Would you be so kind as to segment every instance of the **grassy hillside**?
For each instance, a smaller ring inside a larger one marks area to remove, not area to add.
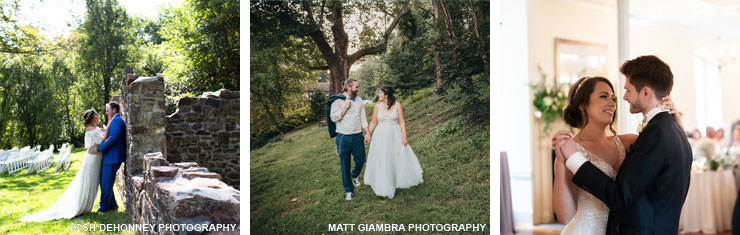
[[[408,189],[398,189],[393,200],[376,196],[370,187],[364,184],[355,189],[355,198],[349,202],[343,199],[339,160],[336,155],[335,140],[329,138],[326,126],[319,128],[316,124],[291,132],[282,139],[250,152],[251,184],[251,232],[255,234],[319,234],[328,232],[329,224],[459,224],[487,224],[485,234],[489,233],[489,122],[472,125],[464,125],[461,115],[464,111],[458,105],[445,103],[428,88],[419,92],[414,103],[410,98],[401,101],[405,111],[409,143],[413,148],[424,171],[424,183]],[[373,105],[367,105],[367,115],[371,116]]]
[[[120,198],[116,197],[119,206],[119,210],[102,213],[94,212],[78,216],[69,220],[60,220],[41,222],[20,222],[19,219],[26,215],[41,211],[54,204],[74,178],[82,163],[85,148],[73,149],[70,157],[72,161],[68,170],[59,172],[55,171],[56,163],[38,174],[25,175],[25,169],[10,175],[6,173],[0,174],[0,212],[0,233],[7,234],[108,234],[98,231],[92,232],[70,231],[74,226],[93,225],[97,228],[98,224],[131,224],[131,219],[125,211],[125,206]],[[100,195],[100,189],[95,201],[92,211],[97,211]],[[128,231],[117,234],[136,234]],[[58,159],[58,153],[53,157]]]

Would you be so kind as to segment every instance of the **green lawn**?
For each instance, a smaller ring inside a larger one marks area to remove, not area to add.
[[[364,184],[355,189],[355,198],[349,202],[344,200],[339,166],[334,140],[329,138],[326,127],[319,128],[316,123],[287,134],[280,140],[266,145],[250,153],[251,186],[251,233],[256,234],[320,234],[328,232],[328,224],[356,224],[355,232],[361,224],[486,224],[485,234],[490,233],[489,218],[489,122],[472,125],[464,124],[460,115],[463,111],[461,107],[443,102],[428,89],[420,91],[413,104],[410,99],[402,100],[406,117],[409,141],[417,156],[424,171],[424,183],[411,188],[397,190],[394,199],[375,196],[370,187]],[[371,115],[373,106],[369,105],[367,114]]]
[[[25,175],[25,169],[10,175],[6,173],[0,174],[0,233],[5,234],[82,234],[83,232],[76,232],[70,231],[76,225],[95,224],[95,228],[99,224],[132,224],[129,215],[125,213],[125,205],[121,205],[122,200],[117,197],[119,205],[118,211],[111,211],[104,213],[93,212],[81,215],[70,220],[60,220],[41,222],[19,222],[20,218],[26,215],[41,211],[52,205],[65,190],[81,166],[84,155],[84,148],[73,149],[71,156],[72,162],[68,171],[55,172],[56,163],[39,174],[33,174]],[[97,210],[100,194],[99,190],[93,210]],[[86,234],[106,234],[101,232],[84,232]],[[134,232],[122,232],[121,234],[134,234]],[[56,159],[59,154],[55,154]]]

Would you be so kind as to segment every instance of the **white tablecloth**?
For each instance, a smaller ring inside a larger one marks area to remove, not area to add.
[[[696,233],[701,232],[707,234],[712,234],[731,230],[731,221],[735,201],[737,198],[737,191],[734,176],[732,170],[719,171],[692,172],[691,176],[689,189],[686,200],[683,207],[680,219],[680,230],[684,233]]]

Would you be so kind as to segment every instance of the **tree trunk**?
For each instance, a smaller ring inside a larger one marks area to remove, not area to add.
[[[483,42],[479,32],[478,22],[477,18],[476,9],[474,4],[472,0],[470,0],[469,3],[470,8],[472,15],[474,26],[474,31],[477,38],[479,42],[479,45],[482,50],[484,42]],[[484,63],[485,69],[487,71],[489,71],[489,68],[487,56],[484,52],[481,56]]]
[[[110,102],[110,80],[109,80],[106,72],[104,72],[103,75],[104,90],[104,94],[103,96],[104,100],[103,104],[106,104]],[[107,125],[108,121],[109,121],[107,115],[103,115],[101,116],[105,116],[105,120],[104,124]]]
[[[343,92],[343,81],[348,79],[349,71],[351,65],[361,58],[367,55],[381,53],[386,49],[387,43],[391,33],[397,24],[400,18],[409,13],[408,3],[404,3],[400,11],[395,17],[390,25],[385,30],[381,41],[374,45],[363,48],[351,54],[347,54],[349,39],[345,30],[342,16],[343,6],[341,1],[330,1],[328,6],[329,10],[329,22],[332,24],[331,29],[333,37],[334,46],[333,50],[327,41],[321,29],[320,25],[317,25],[314,19],[310,8],[310,4],[306,2],[302,2],[302,9],[307,12],[310,25],[315,29],[309,34],[317,46],[327,64],[331,76],[330,87],[330,93],[334,94]],[[317,68],[323,68],[323,66],[318,66]]]
[[[440,61],[439,50],[435,50],[435,62],[436,66],[435,70],[436,76],[436,84],[437,88],[440,88],[442,84],[441,73],[441,65]],[[433,0],[431,0],[432,6],[434,11],[435,25],[436,27],[438,24],[439,8],[437,3]]]
[[[344,69],[339,67],[339,66],[334,65],[336,66],[329,66],[331,81],[330,82],[330,93],[333,94],[337,94],[343,92],[343,81],[347,79],[347,74],[344,73]]]
[[[452,19],[450,15],[444,2],[440,0],[439,2],[443,13],[446,28],[448,31],[449,36],[453,37],[454,39],[454,26],[452,22]]]

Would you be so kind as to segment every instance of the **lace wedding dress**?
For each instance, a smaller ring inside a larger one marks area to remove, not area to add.
[[[591,194],[581,189],[579,189],[576,203],[577,207],[575,215],[563,229],[561,234],[606,234],[606,229],[609,213],[609,208],[600,200]],[[607,175],[614,180],[616,178],[617,172],[611,165],[598,157],[584,148],[579,144],[577,144],[578,151],[584,154],[589,161]],[[625,159],[625,149],[619,137],[615,136],[613,138],[619,151],[619,164]]]
[[[403,137],[398,120],[398,116],[397,105],[390,112],[384,103],[379,103],[378,124],[374,131],[370,145],[364,176],[364,180],[365,184],[370,185],[376,195],[394,198],[396,188],[409,188],[423,182],[422,169],[415,154],[409,145],[403,146],[402,142]]]
[[[98,190],[99,179],[101,170],[102,153],[93,154],[85,153],[81,168],[79,169],[74,178],[65,191],[53,205],[46,210],[26,216],[20,219],[22,222],[37,221],[46,221],[60,219],[69,219],[82,214],[90,212],[94,205]],[[102,142],[103,135],[98,129],[85,132],[85,149]]]

